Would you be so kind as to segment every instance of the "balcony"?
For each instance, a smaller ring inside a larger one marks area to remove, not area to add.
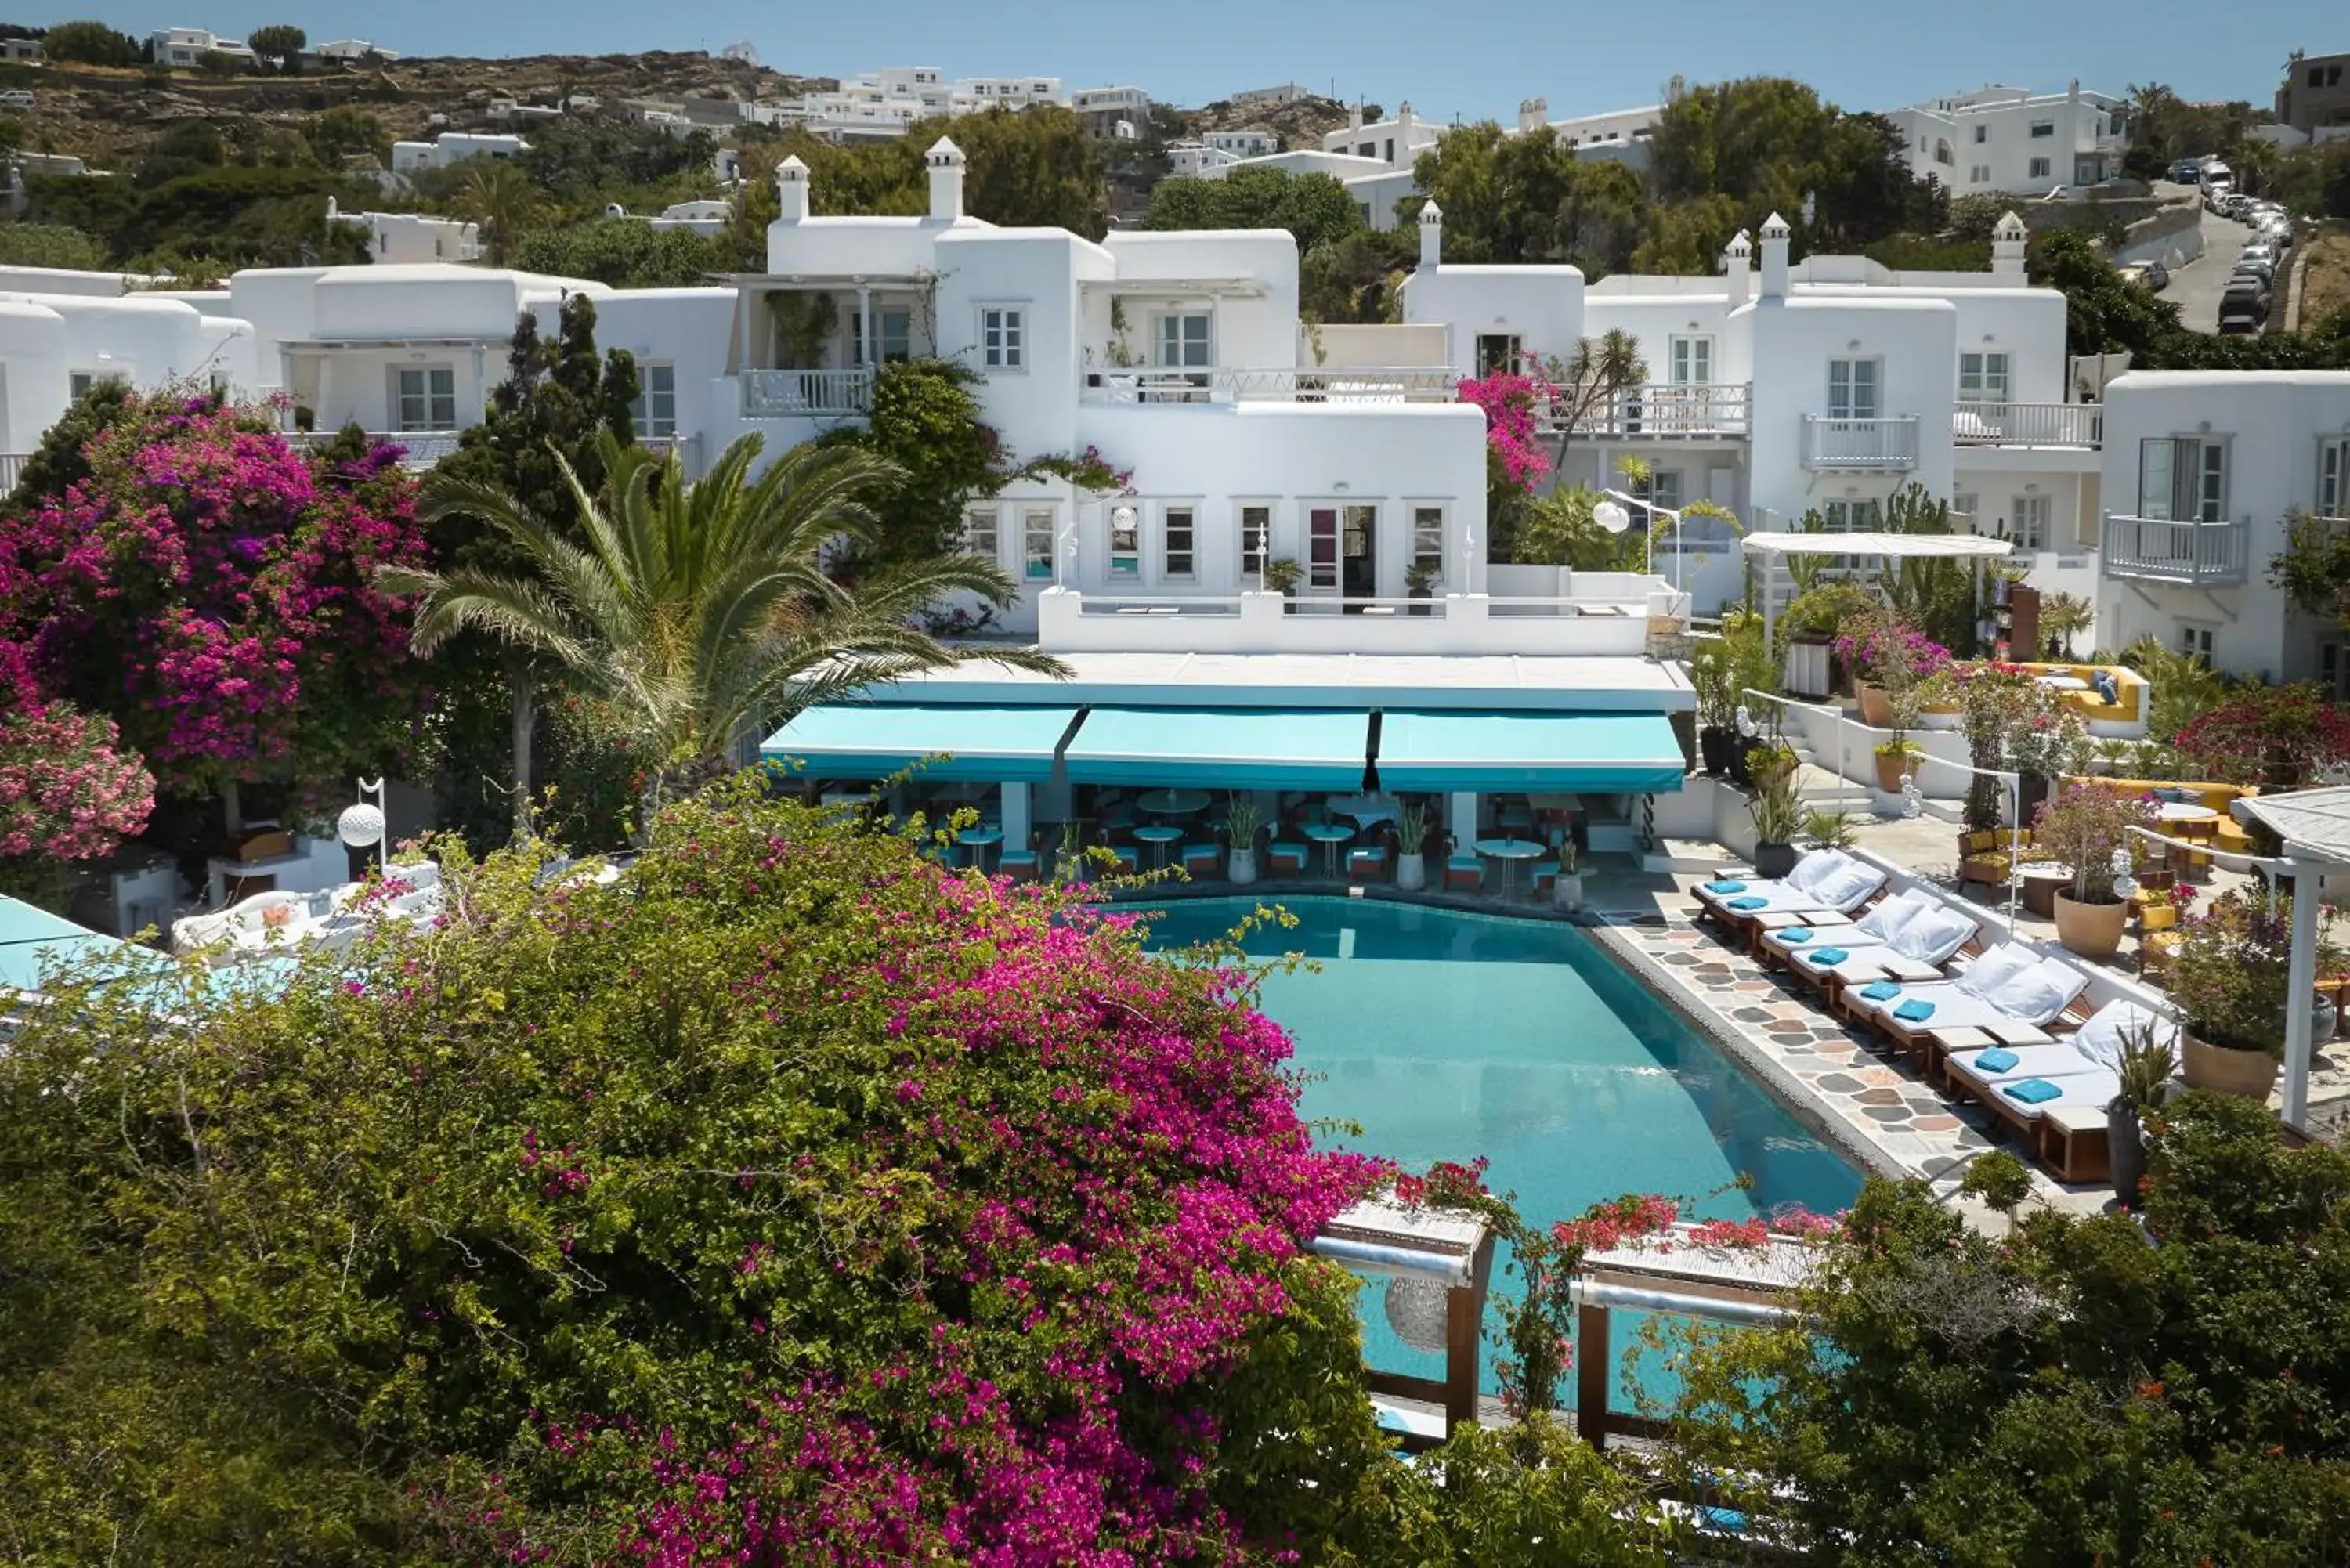
[[[2095,451],[2102,447],[2102,405],[2092,403],[2029,403],[1966,401],[1956,404],[1953,425],[1953,443],[1960,448],[2008,447],[2064,448]]]
[[[2175,521],[2108,514],[2104,523],[2099,550],[2104,572],[2109,577],[2202,587],[2238,586],[2248,581],[2249,528],[2245,523],[2226,521]]]
[[[1596,404],[1578,410],[1555,401],[1538,413],[1538,427],[1543,434],[1632,441],[1743,440],[1750,432],[1751,385],[1742,384],[1660,384],[1634,386],[1606,394]]]
[[[1837,418],[1805,414],[1801,463],[1806,470],[1835,472],[1908,472],[1917,466],[1918,455],[1918,419],[1914,415],[1875,418]]]
[[[401,466],[411,470],[429,469],[457,452],[463,432],[453,430],[442,431],[364,431],[370,445],[394,445],[402,449]],[[330,442],[338,438],[340,431],[287,431],[285,439],[291,449],[306,452]]]
[[[1635,574],[1575,573],[1574,597],[1439,594],[1428,598],[1288,597],[1265,591],[1180,597],[1046,587],[1035,595],[1039,646],[1051,652],[1327,653],[1564,656],[1638,659],[1647,655],[1652,623],[1684,621],[1689,599],[1661,578]]]
[[[1081,400],[1097,404],[1262,402],[1365,404],[1455,401],[1461,377],[1448,367],[1296,367],[1259,369],[1217,368],[1175,369],[1138,368],[1087,371],[1081,383]]]
[[[746,370],[741,373],[742,416],[746,419],[788,419],[828,417],[861,417],[870,412],[873,379],[870,369],[776,369]]]

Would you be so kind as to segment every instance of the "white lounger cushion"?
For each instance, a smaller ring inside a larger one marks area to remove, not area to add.
[[[1837,870],[1858,863],[1842,850],[1825,848],[1806,854],[1791,870],[1785,879],[1790,886],[1804,891],[1817,891],[1822,883]]]
[[[2103,1006],[2068,1040],[2089,1062],[2113,1070],[2119,1067],[2125,1034],[2133,1034],[2149,1025],[2176,1049],[2179,1043],[2179,1027],[2176,1020],[2167,1019],[2126,1000],[2120,998]]]
[[[2045,956],[2025,943],[2012,940],[1980,956],[1957,977],[1954,983],[1964,992],[1979,997],[1987,996],[2006,981],[2037,966]]]
[[[2093,1073],[2106,1073],[2111,1070],[2081,1052],[2073,1037],[2040,1044],[2011,1048],[2016,1061],[2012,1066],[1995,1074],[1981,1069],[1977,1064],[1981,1049],[1951,1054],[1946,1061],[1952,1073],[1990,1087],[2035,1077],[2054,1080]]]
[[[2087,975],[2053,957],[1995,987],[1985,999],[2013,1018],[2043,1026],[2058,1017],[2088,983]]]
[[[2009,1112],[2027,1121],[2036,1120],[2052,1106],[2085,1106],[2102,1110],[2121,1093],[2120,1080],[2113,1072],[2095,1068],[2088,1072],[2043,1079],[2060,1088],[2058,1096],[2034,1104],[2028,1104],[1993,1089],[1989,1093]]]
[[[1977,935],[1975,921],[1961,911],[1936,905],[1921,911],[1903,924],[1889,944],[1895,953],[1937,966],[1950,960],[1967,942]]]
[[[1866,911],[1855,924],[1856,933],[1889,942],[1907,924],[1936,906],[1932,896],[1920,888],[1913,888],[1887,897]],[[1840,940],[1837,945],[1848,947],[1857,945],[1855,940]]]

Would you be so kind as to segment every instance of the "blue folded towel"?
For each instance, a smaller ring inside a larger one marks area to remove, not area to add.
[[[2001,1074],[2012,1069],[2020,1059],[2015,1053],[2003,1047],[1993,1047],[1981,1051],[1972,1059],[1973,1064],[1979,1071],[1988,1074]]]
[[[1776,934],[1780,940],[1788,945],[1801,945],[1811,940],[1814,933],[1810,928],[1790,927],[1782,929]]]
[[[1893,1016],[1901,1021],[1910,1023],[1922,1023],[1930,1018],[1936,1010],[1934,1003],[1918,999],[1912,999],[1902,1003],[1894,1010]]]
[[[1862,988],[1860,993],[1864,998],[1874,1001],[1888,1000],[1899,994],[1901,988],[1898,982],[1891,981],[1878,981]]]
[[[1814,965],[1821,968],[1831,967],[1843,961],[1850,955],[1842,948],[1829,947],[1817,950],[1811,955]]]
[[[1726,905],[1729,909],[1742,911],[1761,909],[1767,907],[1768,899],[1758,897],[1748,897],[1730,899]]]
[[[2058,1085],[2043,1079],[2033,1078],[2012,1085],[2002,1085],[2001,1092],[2024,1104],[2038,1104],[2059,1097],[2064,1092]]]
[[[1746,883],[1740,880],[1715,880],[1704,885],[1707,891],[1725,895],[1741,893],[1745,890]]]

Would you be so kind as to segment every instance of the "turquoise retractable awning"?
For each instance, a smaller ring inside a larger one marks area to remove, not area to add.
[[[1667,717],[1660,713],[1490,712],[1411,711],[1383,710],[1377,761],[1379,787],[1386,791],[1509,790],[1610,793],[1661,793],[1679,790],[1684,774],[1685,758]]]
[[[1073,784],[1183,785],[1206,788],[1357,791],[1363,785],[1367,756],[1368,714],[1364,710],[1158,709],[1093,707],[1065,750],[1067,775]]]
[[[762,757],[804,763],[807,773],[818,777],[883,778],[919,765],[919,781],[1044,783],[1050,777],[1056,752],[1077,711],[1072,705],[1004,706],[857,703],[819,705],[797,715],[761,746]]]

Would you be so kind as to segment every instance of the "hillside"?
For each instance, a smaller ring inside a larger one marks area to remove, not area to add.
[[[1287,101],[1234,103],[1220,100],[1195,110],[1181,111],[1188,134],[1195,137],[1210,130],[1268,129],[1282,136],[1284,150],[1318,149],[1326,133],[1346,128],[1349,122],[1350,105],[1315,95]],[[1374,121],[1385,112],[1377,105],[1364,105],[1364,119]]]

